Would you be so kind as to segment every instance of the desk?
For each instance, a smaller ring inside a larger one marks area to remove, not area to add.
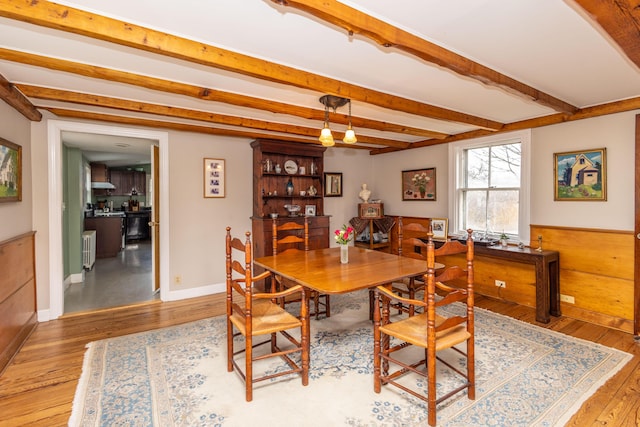
[[[254,264],[308,288],[327,294],[341,294],[370,288],[380,285],[384,285],[408,277],[426,274],[427,270],[426,262],[419,260],[367,249],[355,247],[349,247],[349,262],[345,264],[340,264],[340,247],[334,247],[293,253],[287,252],[271,256],[256,258]]]
[[[536,320],[543,323],[550,323],[550,315],[557,316],[561,316],[560,303],[559,276],[559,253],[555,251],[544,250],[539,252],[531,248],[526,248],[520,249],[514,246],[503,247],[499,246],[490,246],[484,247],[479,245],[475,245],[474,251],[476,255],[480,255],[510,260],[511,261],[534,264],[536,277]]]

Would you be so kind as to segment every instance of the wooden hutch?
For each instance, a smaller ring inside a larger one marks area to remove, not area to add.
[[[255,257],[272,255],[272,219],[269,214],[278,213],[278,224],[292,221],[302,224],[307,210],[315,210],[315,216],[308,216],[310,244],[310,249],[325,248],[329,246],[329,217],[324,214],[323,154],[326,148],[315,144],[304,144],[262,139],[252,141],[253,155],[253,204],[252,231]],[[290,216],[284,205],[299,205],[301,209],[296,216]],[[288,195],[287,186],[290,181],[294,190]]]

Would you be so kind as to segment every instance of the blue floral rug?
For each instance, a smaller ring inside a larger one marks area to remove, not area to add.
[[[148,332],[104,340],[89,344],[69,423],[73,426],[294,426],[403,426],[426,425],[426,407],[422,402],[394,387],[384,386],[381,394],[373,392],[372,325],[368,318],[368,299],[366,291],[356,294],[332,297],[332,313],[331,318],[311,321],[311,365],[309,386],[303,387],[298,376],[256,384],[254,388],[254,400],[248,404],[244,398],[244,386],[237,374],[226,371],[225,317],[218,317]],[[439,405],[437,414],[439,426],[562,426],[591,394],[622,367],[632,357],[624,352],[570,337],[481,309],[476,309],[476,401],[469,401],[464,393]],[[438,389],[449,389],[458,380],[451,377],[445,369],[438,369]],[[267,361],[257,369],[278,370],[284,367],[277,361]],[[426,392],[426,385],[416,378],[405,379]],[[451,362],[461,363],[453,353]]]

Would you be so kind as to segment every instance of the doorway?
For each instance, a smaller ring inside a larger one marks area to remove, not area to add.
[[[163,132],[71,122],[52,120],[48,122],[48,148],[49,156],[48,160],[49,194],[49,253],[50,319],[59,318],[64,312],[64,292],[65,288],[62,249],[63,235],[61,206],[65,209],[62,200],[62,132],[75,132],[136,138],[154,139],[158,141],[159,150],[159,161],[157,166],[160,171],[159,180],[155,185],[156,191],[160,196],[160,204],[152,208],[161,212],[168,209],[165,202],[168,198],[168,164],[165,153],[168,149],[168,134]],[[162,256],[160,262],[152,267],[159,270],[160,281],[159,296],[162,299],[169,268],[162,265],[165,260]],[[165,237],[169,227],[165,227],[160,234],[160,254],[167,241]]]
[[[151,238],[149,230],[150,214],[153,191],[151,147],[158,144],[158,140],[152,139],[62,131],[62,140],[65,156],[63,164],[65,211],[63,215],[63,241],[67,242],[63,256],[65,275],[64,310],[66,314],[147,302],[157,298],[152,281]],[[99,230],[81,235],[85,230]],[[96,245],[95,256],[90,250]],[[79,240],[84,243],[78,247]]]

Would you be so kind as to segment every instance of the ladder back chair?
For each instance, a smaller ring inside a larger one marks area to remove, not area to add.
[[[402,217],[398,217],[398,255],[426,261],[427,245],[426,240],[428,239],[429,229],[419,223],[411,222],[405,225]],[[425,287],[424,276],[405,278],[402,282],[393,282],[392,287],[393,291],[402,297],[406,296],[410,299],[415,299],[416,293]],[[415,313],[415,306],[411,305],[408,306],[398,301],[394,306],[401,312],[406,312],[412,317]]]
[[[251,232],[246,232],[245,242],[231,236],[231,227],[226,227],[226,309],[227,331],[227,371],[232,372],[235,368],[245,383],[246,393],[246,401],[251,401],[253,397],[253,383],[295,373],[301,375],[303,387],[308,385],[309,359],[308,312],[308,298],[302,286],[294,286],[279,292],[274,292],[274,286],[270,287],[271,292],[267,292],[264,286],[265,280],[271,277],[271,273],[267,271],[254,277],[252,271]],[[280,356],[288,364],[290,369],[272,374],[259,376],[254,375],[254,361]],[[278,299],[295,293],[302,293],[300,317],[289,313],[274,302]],[[236,350],[234,346],[236,337],[244,337],[244,347]],[[270,351],[253,352],[265,344],[270,344]],[[285,346],[281,347],[277,340],[279,334],[286,339]],[[291,335],[295,330],[299,330],[299,339]],[[297,361],[291,357],[298,353]],[[241,360],[244,354],[244,368]]]
[[[380,393],[382,385],[391,384],[420,399],[427,402],[429,425],[434,426],[436,422],[436,405],[456,394],[466,389],[468,399],[475,400],[474,289],[474,274],[473,270],[474,250],[471,234],[473,230],[467,230],[468,236],[465,244],[455,241],[448,241],[436,250],[430,233],[426,253],[428,270],[425,276],[426,287],[424,300],[412,300],[398,296],[391,290],[382,286],[377,287],[375,292],[376,308],[374,315],[374,391]],[[436,393],[436,362],[444,365],[463,378],[463,384],[437,398]],[[389,313],[390,300],[399,300],[405,304],[424,307],[424,313],[391,321]],[[455,265],[445,269],[439,275],[435,275],[435,255],[466,254],[466,269]],[[397,381],[403,376],[410,373],[424,377],[427,384],[427,395]],[[465,362],[448,362],[437,354],[446,350],[453,351],[463,356]],[[420,360],[413,362],[400,360],[401,354],[408,352],[413,345],[425,349],[414,353]],[[448,317],[436,312],[436,308],[454,304],[462,304],[463,309],[457,306],[452,308]],[[394,338],[393,345],[389,342]]]
[[[303,245],[305,251],[309,251],[309,229],[308,218],[305,217],[303,225],[292,221],[278,225],[277,219],[272,219],[272,254],[274,255],[288,251],[295,251],[299,250],[299,246]],[[325,314],[327,318],[330,317],[330,296],[326,294],[321,294],[316,291],[309,291],[309,299],[313,301],[314,310],[310,312],[310,316],[315,316],[317,320],[321,314]],[[287,283],[285,279],[279,276],[275,276],[274,278],[281,289],[292,285],[291,283]],[[284,298],[280,301],[283,308],[286,304],[299,301],[299,298]]]

